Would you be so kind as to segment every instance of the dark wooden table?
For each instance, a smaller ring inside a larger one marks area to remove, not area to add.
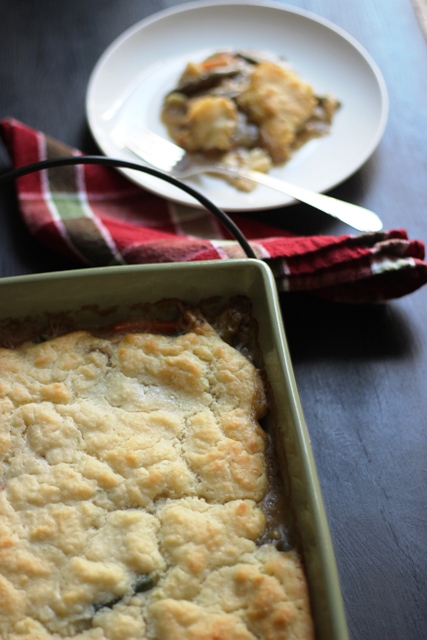
[[[354,640],[427,640],[427,287],[408,296],[381,306],[352,306],[320,301],[307,295],[285,294],[282,298],[283,314],[303,408],[310,433],[335,547],[350,631]],[[87,0],[47,0],[0,1],[0,117],[12,116],[88,153],[98,152],[86,124],[84,103],[87,82],[97,60],[107,46],[130,25],[159,10],[178,4],[175,0]],[[333,191],[334,195],[378,211],[387,228],[406,228],[410,236],[427,242],[427,45],[410,0],[356,0],[292,0],[288,3],[309,10],[337,23],[361,42],[382,69],[390,95],[390,117],[382,142],[372,158],[355,176]],[[0,192],[0,277],[77,268],[39,246],[28,234],[19,216],[12,185]],[[290,222],[303,233],[341,233],[349,230],[339,223],[318,219],[300,204],[290,214]],[[0,170],[9,167],[9,157],[0,148]]]

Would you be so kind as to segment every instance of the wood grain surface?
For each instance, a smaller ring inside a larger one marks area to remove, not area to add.
[[[282,310],[301,400],[311,439],[332,533],[352,640],[427,640],[427,287],[414,293],[384,305],[344,305],[326,302],[309,295],[282,294]],[[173,0],[67,0],[16,1],[0,0],[0,117],[12,116],[90,154],[98,151],[87,127],[85,112],[85,92],[92,69],[107,46],[128,27],[156,11],[179,4]],[[406,228],[411,238],[427,242],[427,43],[411,0],[356,0],[292,0],[288,3],[329,19],[347,31],[365,47],[382,70],[389,91],[390,111],[386,132],[375,154],[356,174],[330,193],[374,210],[382,217],[386,228]],[[48,252],[32,239],[20,219],[12,185],[0,192],[0,277],[77,267]],[[287,227],[304,234],[349,232],[344,225],[321,216],[298,204],[287,211]],[[8,167],[11,161],[0,147],[0,170]],[[279,221],[278,212],[266,213],[266,220]]]

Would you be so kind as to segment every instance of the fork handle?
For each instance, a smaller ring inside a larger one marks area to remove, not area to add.
[[[238,175],[268,187],[285,194],[301,202],[305,203],[338,219],[358,230],[368,232],[380,231],[383,227],[382,222],[377,214],[365,208],[319,193],[313,192],[257,171],[245,170],[237,170],[232,172]],[[227,167],[225,168],[230,175],[230,168]],[[217,167],[214,171],[218,171]]]

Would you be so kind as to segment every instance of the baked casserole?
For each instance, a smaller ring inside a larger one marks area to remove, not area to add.
[[[227,321],[215,327],[194,308],[183,307],[176,322],[147,327],[126,323],[102,332],[80,330],[0,349],[0,635],[3,640],[62,638],[129,640],[306,640],[315,638],[306,581],[299,554],[290,547],[277,516],[281,508],[269,438],[258,422],[267,410],[267,388],[261,372],[238,341],[229,321],[237,313],[226,313]]]
[[[162,119],[172,139],[189,153],[199,153],[235,168],[241,167],[267,173],[274,165],[280,165],[289,160],[294,151],[311,139],[328,133],[335,113],[339,105],[338,101],[331,95],[318,96],[311,85],[302,79],[291,67],[278,57],[261,52],[225,50],[215,53],[200,62],[189,62],[183,72],[176,87],[165,96],[162,109]],[[239,189],[249,191],[255,187],[253,182],[240,178],[227,179]]]

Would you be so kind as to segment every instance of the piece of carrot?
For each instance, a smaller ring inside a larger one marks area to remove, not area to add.
[[[135,332],[156,333],[169,335],[177,332],[177,325],[176,321],[168,321],[152,320],[137,319],[133,320],[129,320],[120,322],[113,326],[113,330],[117,333]]]
[[[229,53],[222,53],[206,60],[200,63],[204,70],[209,70],[215,67],[220,66],[225,66],[231,63],[232,57]]]

